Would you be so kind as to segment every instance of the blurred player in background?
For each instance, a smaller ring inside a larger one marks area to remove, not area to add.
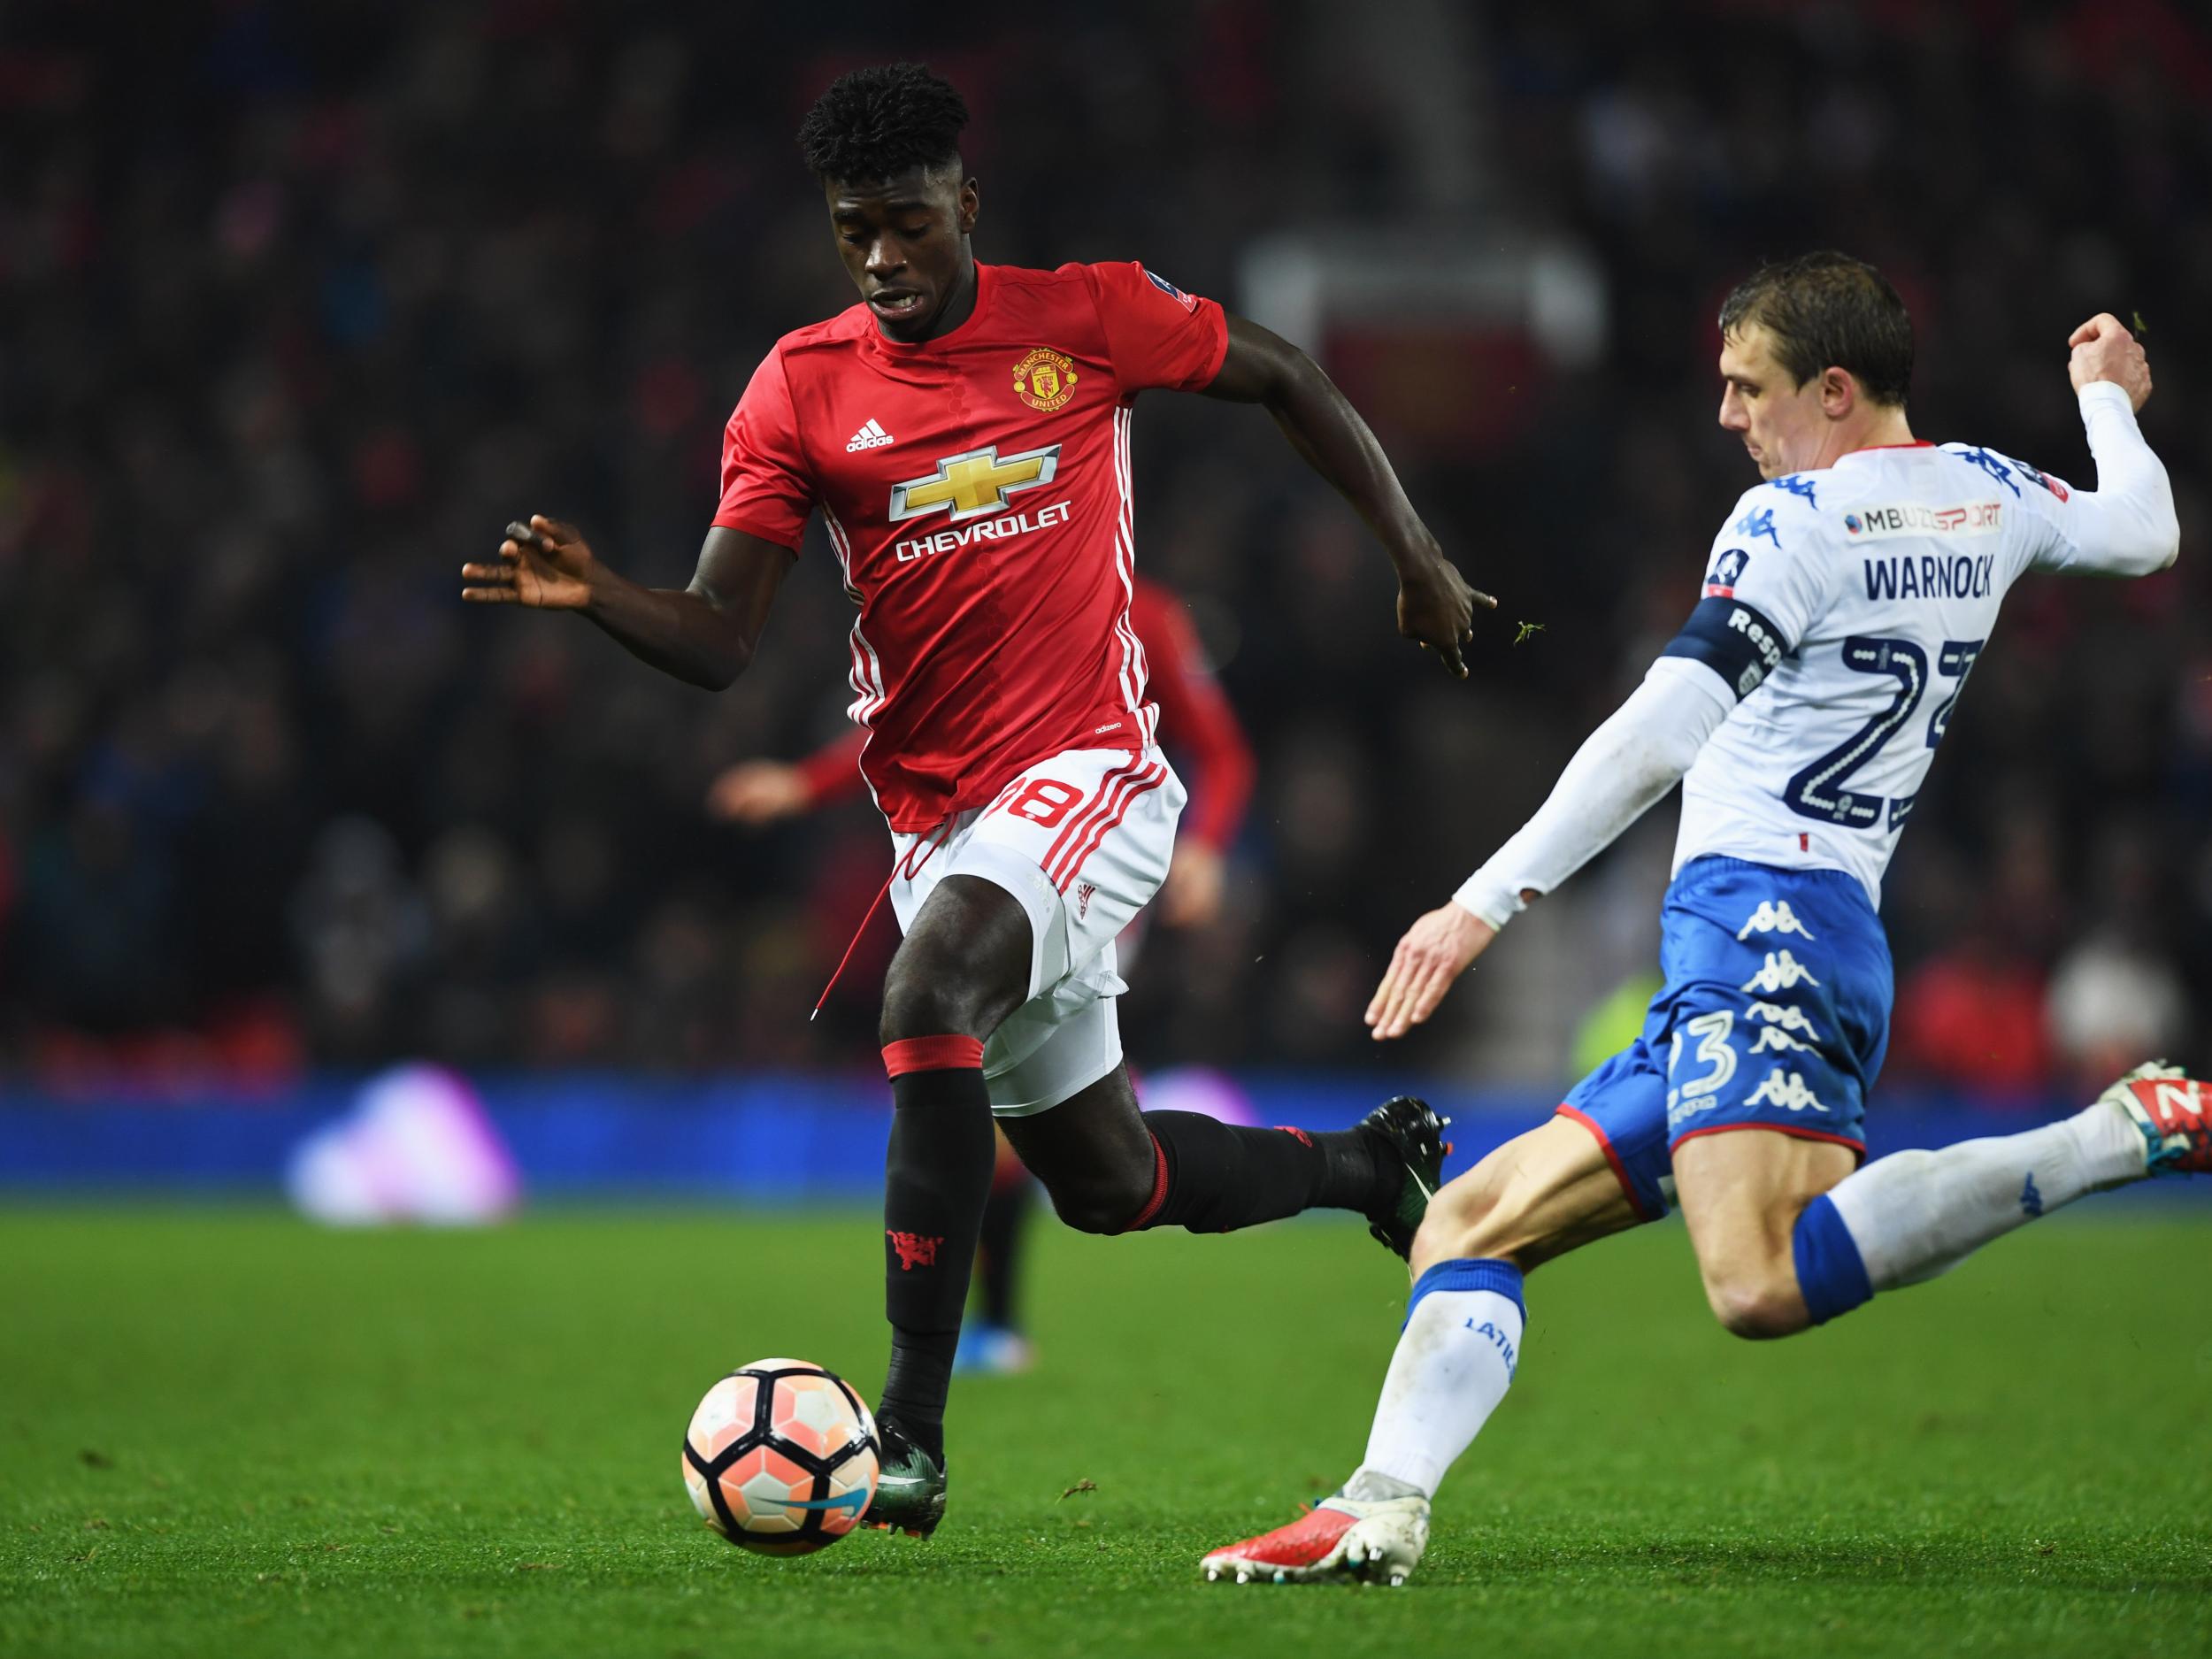
[[[1192,806],[1178,830],[1173,856],[1156,905],[1159,921],[1171,927],[1203,927],[1219,916],[1227,861],[1249,796],[1255,766],[1249,742],[1208,661],[1187,609],[1167,588],[1140,574],[1133,581],[1130,624],[1145,652],[1164,737],[1190,788]],[[1003,1374],[1026,1370],[1034,1357],[1017,1310],[1024,1225],[1033,1194],[1029,1177],[1002,1132],[979,1240],[976,1313],[963,1323],[954,1370]],[[859,764],[868,733],[857,729],[795,764],[756,758],[730,766],[710,786],[707,804],[713,817],[759,827],[841,803],[864,787]],[[1114,942],[1120,969],[1133,967],[1150,909],[1134,916]]]
[[[2134,419],[2152,388],[2144,350],[2108,313],[2074,331],[2069,371],[2099,475],[2093,495],[1985,448],[1916,441],[1906,419],[1913,329],[1895,291],[1870,265],[1816,253],[1758,271],[1723,306],[1720,424],[1740,435],[1766,482],[1745,494],[1713,543],[1699,603],[1637,691],[1577,752],[1540,810],[1455,895],[1404,935],[1366,1014],[1377,1039],[1395,1039],[1425,1018],[1514,914],[1566,879],[1678,782],[1685,791],[1673,877],[1663,914],[1663,986],[1639,1041],[1577,1085],[1551,1122],[1506,1145],[1437,1195],[1409,1258],[1417,1277],[1361,1467],[1340,1492],[1297,1523],[1205,1557],[1207,1576],[1276,1581],[1357,1576],[1402,1583],[1425,1548],[1431,1496],[1508,1391],[1522,1346],[1524,1273],[1580,1245],[1681,1208],[1712,1310],[1728,1331],[1751,1339],[1786,1336],[1947,1271],[1985,1243],[2085,1194],[2165,1172],[2212,1171],[2206,1087],[2161,1064],[2137,1067],[2074,1117],[2022,1133],[1863,1162],[1863,1102],[1883,1062],[1893,998],[1889,952],[1876,908],[1886,864],[2008,588],[2030,571],[2141,577],[2167,568],[2179,548],[2172,489]],[[2043,1336],[2070,1344],[2093,1336],[2093,1310],[2082,1310]]]
[[[1459,676],[1478,600],[1419,518],[1373,434],[1325,373],[1297,348],[1131,262],[1025,270],[977,262],[971,243],[981,203],[957,151],[967,111],[951,86],[903,64],[842,76],[806,117],[799,139],[861,304],[785,336],[756,373],[726,431],[722,497],[687,588],[651,590],[616,574],[572,528],[541,516],[511,525],[495,560],[463,566],[465,600],[579,611],[644,661],[688,682],[719,690],[747,668],[812,512],[821,511],[857,617],[849,639],[854,720],[870,731],[860,767],[892,830],[896,861],[887,888],[905,935],[886,978],[880,1036],[894,1097],[883,1227],[891,1356],[879,1402],[884,1467],[870,1520],[926,1536],[945,1508],[943,1411],[993,1162],[993,1114],[1070,1225],[1107,1234],[1170,1225],[1215,1233],[1324,1207],[1356,1210],[1402,1255],[1442,1164],[1441,1121],[1422,1102],[1396,1099],[1340,1133],[1262,1130],[1137,1106],[1118,1037],[1116,937],[1164,881],[1184,790],[1156,748],[1144,651],[1129,622],[1134,545],[1129,427],[1137,395],[1156,388],[1264,405],[1297,452],[1361,513],[1398,572],[1397,626]]]

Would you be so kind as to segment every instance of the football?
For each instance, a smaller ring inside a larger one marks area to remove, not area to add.
[[[835,1374],[803,1361],[773,1357],[749,1364],[716,1381],[701,1401],[687,1430],[681,1460],[683,1479],[695,1509],[710,1526],[739,1546],[764,1554],[795,1556],[827,1547],[856,1528],[877,1488],[879,1448],[872,1416],[856,1391]]]

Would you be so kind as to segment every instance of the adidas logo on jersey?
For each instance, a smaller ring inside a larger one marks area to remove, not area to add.
[[[895,440],[872,417],[852,437],[845,447],[848,454],[892,444]]]

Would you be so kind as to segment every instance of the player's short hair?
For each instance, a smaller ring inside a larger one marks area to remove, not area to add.
[[[958,135],[970,117],[964,99],[952,86],[918,64],[902,62],[854,70],[834,80],[809,111],[799,128],[798,141],[806,165],[822,180],[880,181],[918,167],[928,170],[958,159]]]
[[[1724,339],[1755,323],[1764,327],[1773,341],[1776,357],[1801,387],[1832,365],[1850,372],[1868,396],[1879,404],[1902,406],[1907,399],[1914,354],[1912,320],[1896,290],[1874,266],[1838,251],[1816,251],[1762,266],[1728,295],[1718,317]]]

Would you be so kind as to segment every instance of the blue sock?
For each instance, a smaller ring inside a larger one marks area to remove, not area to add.
[[[1824,1194],[1813,1201],[1800,1216],[1793,1233],[1793,1258],[1800,1291],[1814,1325],[1820,1325],[1870,1300],[1872,1288],[1859,1248],[1829,1195]]]
[[[1462,1258],[1437,1262],[1419,1277],[1409,1294],[1406,1318],[1408,1324],[1424,1299],[1436,1292],[1488,1291],[1509,1299],[1525,1322],[1524,1275],[1515,1264],[1499,1258]]]

